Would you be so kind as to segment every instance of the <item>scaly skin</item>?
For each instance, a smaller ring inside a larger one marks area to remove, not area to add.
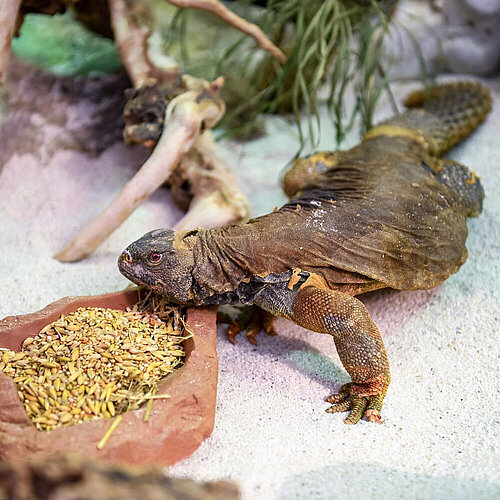
[[[427,101],[422,93],[412,94],[409,104],[422,107],[396,116],[369,130],[361,144],[348,151],[322,152],[297,160],[284,179],[284,190],[293,200],[278,210],[242,225],[175,233],[167,229],[153,231],[130,245],[120,256],[119,266],[122,273],[136,283],[147,286],[176,303],[197,305],[241,303],[256,306],[273,315],[284,317],[310,330],[332,335],[342,363],[353,381],[327,400],[334,405],[327,412],[350,411],[345,423],[354,424],[364,417],[373,422],[382,422],[380,413],[390,380],[389,364],[381,336],[365,307],[355,295],[385,287],[410,290],[433,288],[458,270],[466,259],[466,218],[480,213],[484,194],[478,178],[465,167],[454,161],[436,158],[471,132],[485,117],[491,106],[488,91],[473,82],[441,85],[430,92]],[[248,316],[251,341],[255,340],[257,319],[255,313]],[[272,326],[268,316],[266,322],[269,332]]]
[[[332,397],[326,400],[335,403],[346,403],[341,406],[341,411],[352,410],[345,422],[351,424],[357,423],[366,411],[367,420],[381,422],[380,412],[383,399],[388,387],[390,379],[389,366],[385,349],[381,336],[364,305],[356,298],[337,291],[307,285],[298,295],[293,307],[291,319],[301,326],[320,333],[327,333],[333,336],[339,356],[344,366],[351,376],[353,382],[343,398]],[[330,412],[340,411],[337,407],[331,407]]]
[[[416,91],[408,96],[404,104],[411,110],[385,121],[367,133],[372,135],[380,127],[389,126],[398,126],[416,133],[423,139],[426,151],[435,156],[439,156],[470,135],[475,128],[483,121],[491,109],[491,98],[488,90],[477,83],[469,82],[458,82],[439,85],[431,89],[427,94],[423,91]]]

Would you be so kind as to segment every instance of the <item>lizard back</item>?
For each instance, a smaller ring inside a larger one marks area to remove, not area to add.
[[[448,186],[433,167],[434,157],[430,154],[444,151],[466,135],[483,120],[491,104],[488,92],[477,83],[444,84],[432,92],[428,101],[414,93],[410,105],[423,105],[422,109],[409,111],[384,122],[367,133],[362,143],[351,150],[335,152],[326,170],[320,169],[304,184],[296,197],[277,211],[251,220],[247,224],[217,228],[202,232],[196,250],[196,260],[201,263],[195,271],[195,280],[220,294],[234,289],[242,279],[284,272],[297,268],[320,275],[331,287],[340,281],[360,283],[372,280],[397,289],[423,289],[435,287],[458,270],[466,259],[467,211],[458,193]]]

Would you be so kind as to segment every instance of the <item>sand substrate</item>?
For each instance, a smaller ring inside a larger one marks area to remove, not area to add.
[[[191,457],[167,470],[169,474],[207,480],[226,478],[238,482],[245,498],[498,498],[500,491],[498,468],[500,448],[498,418],[499,383],[500,237],[500,78],[485,80],[496,100],[488,121],[467,141],[448,155],[473,168],[482,178],[486,193],[483,215],[469,221],[469,259],[459,272],[435,290],[413,292],[382,291],[363,298],[384,337],[391,365],[392,381],[384,408],[385,425],[363,422],[355,426],[343,425],[343,416],[326,414],[323,399],[349,379],[338,359],[331,337],[310,333],[282,319],[277,322],[279,337],[259,336],[259,347],[251,346],[243,336],[235,347],[219,332],[220,378],[215,432]],[[20,151],[11,153],[0,174],[0,258],[1,286],[0,316],[33,311],[62,296],[94,294],[121,289],[128,284],[116,268],[116,258],[125,246],[152,228],[171,226],[181,215],[165,190],[153,194],[88,260],[74,264],[61,264],[52,257],[114,197],[147,155],[141,148],[129,149],[118,141],[92,156],[69,139],[61,143],[61,135],[97,108],[88,96],[82,101],[66,102],[57,120],[31,106],[30,130],[42,127],[45,133],[40,152],[31,145],[22,150],[22,127],[15,131]],[[225,142],[221,148],[250,199],[254,216],[286,201],[278,186],[278,176],[298,145],[294,130],[282,120],[271,120],[267,137],[246,144]],[[332,132],[325,115],[320,149],[332,148]],[[401,97],[416,86],[396,86],[396,96]],[[359,135],[352,132],[343,147],[354,145]],[[380,119],[391,113],[389,105],[381,104]],[[36,95],[36,84],[23,89]],[[53,98],[59,90],[47,87]]]

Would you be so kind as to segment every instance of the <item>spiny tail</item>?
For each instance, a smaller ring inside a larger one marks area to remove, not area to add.
[[[476,82],[456,82],[437,85],[427,92],[422,90],[414,92],[406,99],[405,104],[410,109],[405,113],[394,117],[379,125],[399,127],[410,130],[418,134],[430,154],[438,156],[451,148],[470,134],[485,118],[492,106],[492,101],[488,89]]]

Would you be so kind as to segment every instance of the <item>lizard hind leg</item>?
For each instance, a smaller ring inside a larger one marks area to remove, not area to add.
[[[482,211],[482,207],[484,196],[484,190],[480,181],[479,177],[465,166],[453,160],[447,159],[441,159],[437,161],[437,175],[438,179],[449,187],[459,195],[461,203],[465,208],[468,217],[475,217]]]
[[[246,336],[249,342],[254,345],[258,345],[257,338],[257,334],[262,330],[269,335],[273,336],[277,335],[274,325],[275,316],[257,306],[243,306],[240,310],[235,320],[233,320],[227,315],[223,313],[218,314],[218,322],[229,324],[226,334],[231,343],[236,344],[236,335],[246,330]]]
[[[326,411],[332,413],[350,411],[345,424],[356,424],[364,415],[369,421],[382,423],[380,412],[390,379],[389,365],[384,345],[378,330],[364,305],[356,298],[334,290],[306,286],[297,295],[290,318],[302,327],[321,333],[327,333],[333,336],[339,356],[345,368],[351,377],[352,383],[344,385],[337,394],[326,400],[334,405]]]

